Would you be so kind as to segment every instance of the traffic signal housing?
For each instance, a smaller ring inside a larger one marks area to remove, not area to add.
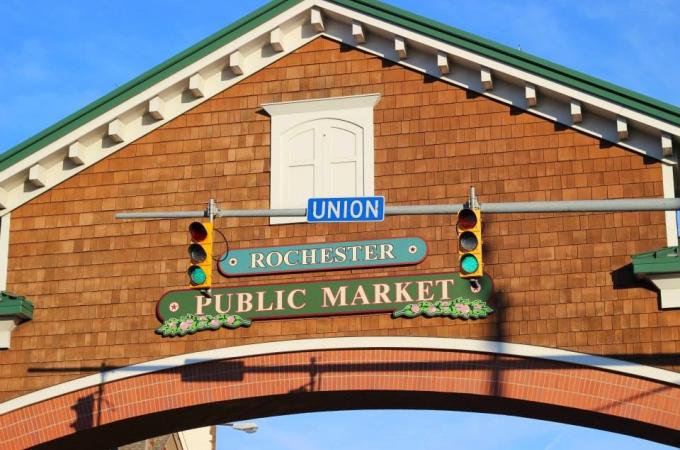
[[[212,282],[212,255],[213,233],[213,224],[209,222],[205,223],[197,222],[192,222],[189,227],[189,231],[191,239],[191,243],[188,248],[188,252],[191,262],[187,272],[189,276],[190,287],[198,289],[210,289]]]
[[[482,278],[483,274],[482,245],[482,236],[481,231],[482,227],[481,212],[480,208],[473,208],[465,207],[458,212],[457,228],[458,238],[458,247],[460,274],[461,278],[468,279]]]

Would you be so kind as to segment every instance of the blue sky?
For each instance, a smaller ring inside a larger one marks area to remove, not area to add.
[[[391,410],[371,411],[349,411],[294,415],[255,420],[259,427],[257,433],[249,434],[226,427],[218,427],[218,450],[236,449],[263,450],[374,450],[381,449],[406,450],[592,450],[614,449],[619,450],[659,450],[672,448],[647,441],[597,430],[542,421],[507,416],[443,411]]]
[[[0,153],[8,149],[171,56],[264,4],[266,0],[160,0],[101,2],[78,0],[0,0],[0,15],[4,21],[0,29],[0,82],[5,88],[0,99]],[[676,26],[680,21],[680,3],[676,0],[593,0],[576,2],[565,0],[427,0],[391,0],[395,5],[582,71],[679,106],[680,92],[673,84],[680,76],[680,41]]]
[[[118,0],[112,3],[77,0],[0,0],[0,43],[0,82],[4,88],[0,100],[0,153],[8,149],[171,56],[264,4],[265,0]],[[393,4],[536,55],[676,105],[680,105],[680,40],[677,29],[680,19],[680,2],[676,0],[593,0],[576,2],[572,0],[390,0]],[[252,436],[222,427],[218,434],[219,448],[278,449],[434,449],[451,448],[547,450],[618,448],[639,450],[670,448],[622,436],[552,423],[507,417],[447,412],[362,411],[347,413],[322,413],[257,420],[261,430]]]

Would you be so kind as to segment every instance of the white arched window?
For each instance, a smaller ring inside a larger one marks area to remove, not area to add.
[[[262,105],[271,117],[271,187],[270,192],[271,208],[305,208],[310,197],[334,197],[365,196],[374,195],[374,161],[373,108],[380,98],[379,94],[290,102]],[[304,222],[305,218],[271,218],[271,224],[283,223]]]

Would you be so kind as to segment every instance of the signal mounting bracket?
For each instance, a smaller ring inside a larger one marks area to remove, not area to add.
[[[469,191],[469,195],[468,202],[464,205],[468,208],[475,209],[480,209],[481,205],[478,200],[476,195],[476,191],[474,186],[470,186]],[[473,278],[469,280],[472,288],[473,292],[482,289],[477,278]]]
[[[205,216],[209,219],[210,223],[214,223],[213,222],[218,210],[215,200],[212,198],[210,198],[205,212]]]
[[[478,209],[482,206],[481,205],[478,201],[476,194],[476,191],[474,186],[470,186],[469,191],[469,197],[468,201],[465,206],[469,208]]]
[[[215,200],[212,198],[210,198],[207,207],[205,211],[205,217],[207,217],[212,225],[214,223],[214,219],[217,214],[218,210]],[[208,298],[212,298],[212,291],[210,287],[206,289],[201,289],[200,291],[204,296]],[[211,241],[211,246],[213,245]]]

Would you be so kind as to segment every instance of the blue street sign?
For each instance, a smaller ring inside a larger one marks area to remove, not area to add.
[[[312,198],[308,199],[307,212],[307,218],[308,222],[376,222],[384,220],[384,197],[380,196],[374,196],[372,197],[321,198]]]

